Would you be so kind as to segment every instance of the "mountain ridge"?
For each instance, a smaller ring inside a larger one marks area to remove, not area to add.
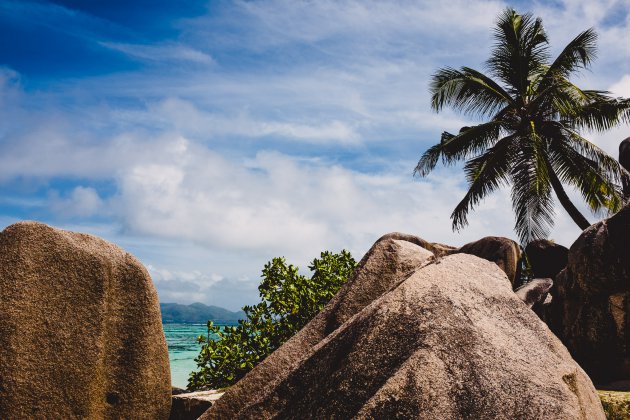
[[[244,319],[246,314],[242,311],[232,311],[218,306],[208,305],[198,302],[187,305],[178,303],[160,303],[160,308],[162,316],[162,322],[179,323],[206,323],[209,319],[216,323],[232,323],[236,324],[239,319]]]

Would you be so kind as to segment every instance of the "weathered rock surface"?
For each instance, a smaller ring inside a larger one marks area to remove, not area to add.
[[[489,236],[463,246],[461,248],[450,251],[449,254],[460,253],[464,253],[477,256],[487,260],[493,262],[505,272],[514,289],[520,285],[515,283],[519,273],[520,249],[519,245],[514,241],[504,237],[499,237]]]
[[[439,254],[448,252],[449,248],[443,245],[436,246],[415,236],[398,233],[391,233],[380,238],[364,257],[355,271],[356,275],[339,292],[328,306],[330,310],[323,313],[329,313],[324,332],[326,336],[337,328],[374,300],[395,287],[430,259],[434,257],[432,250]],[[373,281],[374,277],[379,278],[378,282]]]
[[[171,391],[172,395],[176,395],[188,393],[189,392],[185,389],[173,386],[172,385]]]
[[[171,412],[169,420],[196,420],[223,395],[223,391],[213,390],[174,394],[172,399]]]
[[[526,305],[514,293],[506,276],[496,265],[472,255],[461,254],[446,256],[440,259],[427,259],[425,250],[397,238],[378,241],[362,261],[348,286],[358,290],[341,293],[307,326],[227,392],[200,418],[411,418],[444,419],[468,418],[483,419],[605,419],[601,404],[591,382],[560,342]],[[339,316],[330,316],[344,308],[353,308]],[[362,290],[375,290],[369,297],[358,292]],[[361,305],[351,304],[356,295]],[[332,330],[323,327],[333,320]]]
[[[585,230],[570,248],[567,268],[555,277],[555,285],[552,291],[553,299],[549,308],[543,315],[544,319],[572,353],[574,357],[596,382],[607,382],[630,378],[630,203],[611,218],[595,224]]]
[[[167,419],[170,411],[171,389],[168,354],[160,317],[158,298],[148,273],[134,257],[104,240],[88,235],[63,231],[35,222],[13,224],[0,233],[0,418],[5,419]]]
[[[544,278],[549,278],[554,279],[556,275],[566,267],[568,262],[568,254],[569,250],[565,247],[548,240],[541,239],[530,242],[525,248],[525,252],[532,268],[533,277]]]
[[[619,161],[622,167],[623,167],[630,172],[630,136],[621,142],[619,148]],[[624,180],[622,182],[624,196],[627,198],[630,198],[630,184]]]
[[[548,294],[553,284],[552,280],[548,278],[544,278],[540,279],[538,278],[530,281],[526,284],[516,289],[515,293],[527,306],[531,308],[535,305],[544,303],[548,300],[551,301],[551,298]]]
[[[348,282],[320,313],[316,316],[301,330],[227,391],[228,398],[223,398],[216,402],[221,406],[218,412],[224,413],[227,419],[254,403],[264,395],[268,394],[289,375],[297,364],[311,355],[316,345],[332,332],[366,306],[396,286],[433,257],[433,254],[420,246],[433,246],[427,242],[415,236],[398,233],[390,233],[380,238],[365,255],[358,265]]]

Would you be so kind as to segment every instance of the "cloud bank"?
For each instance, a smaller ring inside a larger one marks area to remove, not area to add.
[[[437,115],[429,109],[428,84],[431,73],[443,65],[482,67],[492,43],[491,26],[505,3],[493,1],[443,2],[273,1],[212,3],[203,12],[169,20],[170,33],[141,33],[86,11],[73,15],[70,9],[54,6],[55,19],[72,20],[66,32],[92,50],[122,61],[108,69],[106,61],[96,74],[46,77],[7,65],[0,67],[0,220],[2,227],[18,219],[33,218],[66,228],[91,232],[112,240],[138,255],[151,271],[162,301],[201,302],[236,309],[255,300],[259,274],[264,262],[281,255],[304,268],[320,251],[349,249],[357,260],[378,237],[393,230],[416,234],[428,240],[459,245],[487,235],[514,236],[509,191],[501,191],[487,199],[469,216],[470,226],[460,232],[451,232],[450,213],[466,191],[461,167],[441,168],[426,179],[412,179],[412,169],[425,148],[437,142],[442,131],[454,131],[472,122],[447,110]],[[594,25],[600,35],[600,53],[591,72],[584,72],[578,84],[630,98],[630,50],[620,40],[630,36],[630,3],[626,1],[527,3],[520,7],[542,17],[556,51],[580,31]],[[552,238],[568,246],[579,232],[559,206]],[[619,140],[630,135],[627,125],[605,134],[590,134],[590,138],[615,157]],[[30,13],[43,13],[46,3],[9,8],[17,20],[28,25]],[[87,31],[85,22],[98,22]]]

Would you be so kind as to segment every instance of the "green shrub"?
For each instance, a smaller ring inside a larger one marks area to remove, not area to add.
[[[344,250],[337,254],[326,251],[321,253],[320,259],[314,259],[309,268],[312,272],[311,278],[298,274],[298,267],[287,265],[285,258],[275,258],[264,266],[262,273],[262,281],[258,288],[262,301],[256,305],[243,307],[246,319],[239,321],[237,326],[217,326],[208,320],[208,337],[200,336],[199,340],[203,345],[199,355],[195,360],[199,370],[191,373],[188,386],[190,390],[223,388],[232,385],[302,328],[307,323],[320,311],[345,283],[351,274],[356,264],[350,253]]]

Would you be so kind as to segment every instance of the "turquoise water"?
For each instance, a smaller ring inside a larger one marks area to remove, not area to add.
[[[194,360],[198,355],[202,344],[197,343],[197,336],[207,334],[207,328],[205,324],[163,324],[163,326],[168,346],[171,372],[171,381],[173,386],[182,388],[186,388],[188,382],[188,378],[191,372],[198,368]]]

